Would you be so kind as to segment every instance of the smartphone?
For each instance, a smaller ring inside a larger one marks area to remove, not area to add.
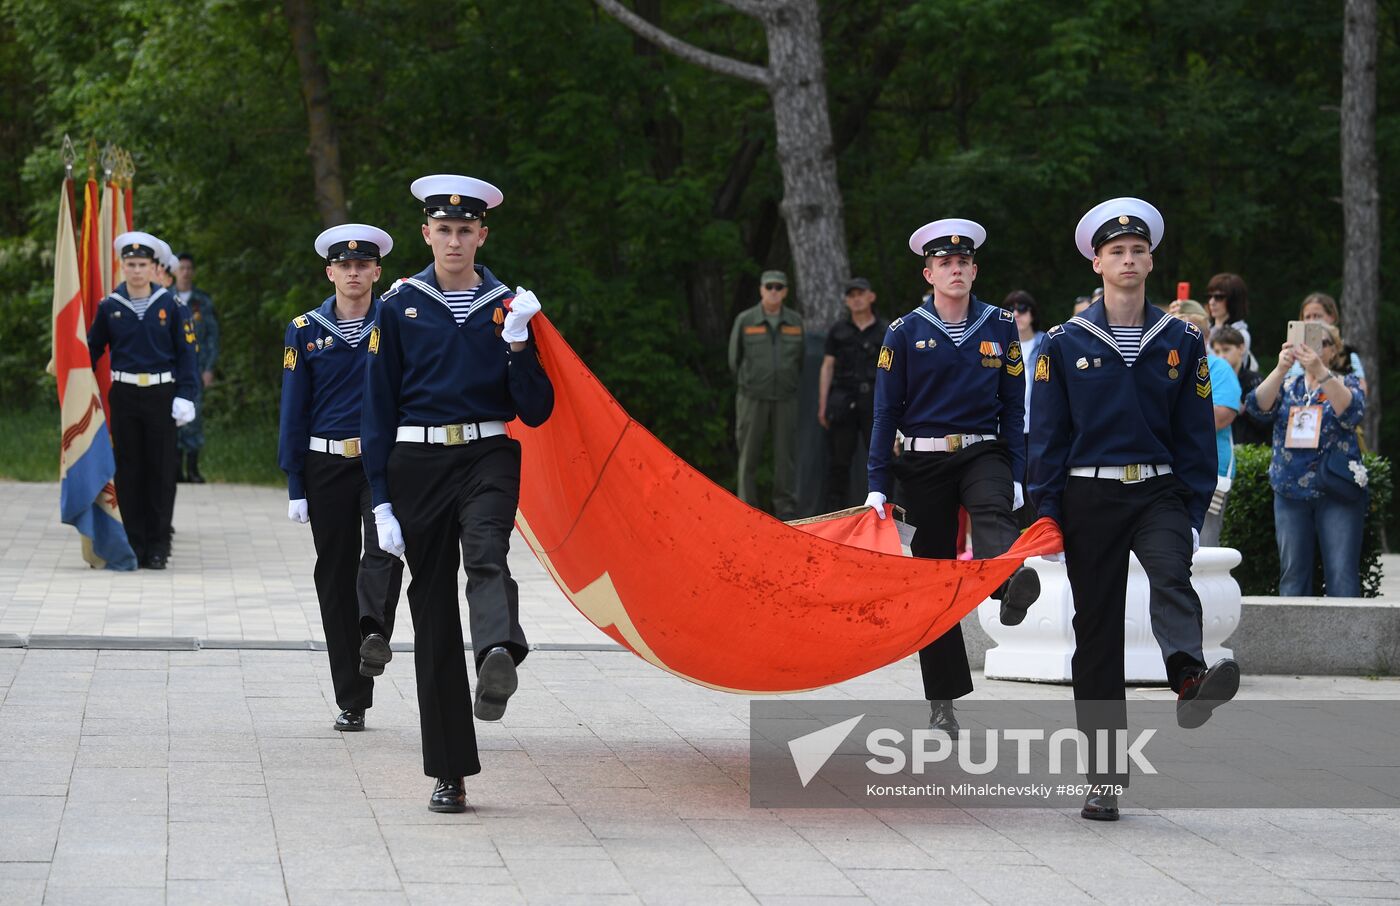
[[[1329,335],[1325,325],[1319,321],[1295,321],[1288,321],[1287,341],[1296,347],[1306,345],[1313,349],[1318,354],[1322,354],[1323,340]]]
[[[1190,282],[1178,282],[1177,286],[1176,301],[1182,301],[1190,299]]]

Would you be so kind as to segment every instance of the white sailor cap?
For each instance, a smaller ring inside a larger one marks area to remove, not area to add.
[[[172,272],[173,272],[178,265],[178,260],[169,244],[158,237],[152,237],[158,242],[156,261],[163,267]]]
[[[966,219],[946,218],[925,224],[910,236],[909,246],[914,253],[923,257],[942,257],[954,254],[972,256],[985,243],[986,231],[980,224]]]
[[[370,224],[350,223],[332,227],[322,232],[315,240],[315,250],[329,264],[348,259],[377,260],[388,254],[393,246],[393,239],[383,230]]]
[[[1145,239],[1154,251],[1164,234],[1164,222],[1160,212],[1152,205],[1135,197],[1120,197],[1100,203],[1085,214],[1078,223],[1075,233],[1076,245],[1083,256],[1089,259],[1095,258],[1097,249],[1108,241],[1123,235],[1135,235]]]
[[[411,184],[411,192],[424,203],[424,214],[433,219],[454,219],[471,220],[482,219],[488,209],[498,206],[503,200],[503,193],[492,184],[472,177],[448,174],[439,174],[420,177]]]
[[[114,250],[121,258],[140,257],[155,260],[159,258],[162,244],[158,238],[146,232],[138,231],[124,232],[115,238],[113,245]]]

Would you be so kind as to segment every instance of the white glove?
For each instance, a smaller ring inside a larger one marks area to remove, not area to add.
[[[402,531],[398,520],[394,517],[391,503],[384,503],[373,508],[379,545],[382,550],[396,557],[403,558],[406,549]]]
[[[183,426],[193,421],[196,416],[196,410],[193,402],[183,398],[177,397],[172,400],[171,416],[178,426]]]
[[[1013,482],[1013,510],[1019,510],[1025,505],[1024,488],[1022,482]]]
[[[879,519],[884,519],[886,516],[884,507],[887,499],[883,493],[871,491],[868,495],[863,505],[871,507],[875,510]]]
[[[305,498],[290,500],[288,506],[288,517],[291,521],[302,524],[309,523],[308,502]]]
[[[1194,528],[1191,529],[1192,535],[1192,553],[1193,555],[1200,550],[1200,535],[1198,530]]]
[[[508,342],[526,342],[528,337],[527,325],[532,316],[541,310],[541,305],[533,292],[517,286],[516,294],[510,303],[510,307],[505,317],[501,337]]]

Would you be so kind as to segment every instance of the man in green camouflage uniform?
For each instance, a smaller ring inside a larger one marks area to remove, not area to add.
[[[175,294],[189,311],[189,321],[193,325],[197,346],[197,365],[201,378],[196,384],[196,419],[178,430],[177,441],[180,456],[178,478],[182,482],[205,483],[199,471],[198,459],[205,442],[202,421],[202,391],[213,383],[215,366],[219,353],[219,326],[212,301],[208,294],[194,286],[194,264],[191,254],[184,253],[179,256],[179,264],[176,270]]]
[[[798,394],[804,354],[804,333],[802,316],[783,305],[789,287],[786,275],[780,271],[765,271],[761,278],[761,303],[740,313],[733,322],[728,351],[729,368],[736,378],[736,438],[738,449],[738,496],[747,503],[757,506],[756,474],[770,433],[773,439],[774,463],[773,512],[780,520],[798,517],[796,451],[798,427]]]

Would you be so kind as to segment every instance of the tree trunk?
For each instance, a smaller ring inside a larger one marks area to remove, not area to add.
[[[1367,405],[1364,424],[1368,446],[1379,450],[1382,376],[1378,355],[1378,337],[1380,238],[1378,171],[1375,141],[1377,51],[1378,47],[1377,8],[1376,0],[1345,0],[1341,124],[1341,155],[1344,231],[1343,289],[1341,303],[1345,341],[1359,353],[1369,378]]]
[[[299,70],[300,85],[307,113],[309,143],[307,150],[312,162],[316,203],[324,225],[328,227],[347,222],[349,218],[341,172],[339,142],[330,99],[329,77],[321,58],[315,27],[314,0],[283,0],[283,9],[288,25]]]
[[[843,312],[842,284],[850,276],[842,207],[827,99],[818,6],[815,0],[789,0],[761,13],[769,52],[770,91],[775,119],[777,152],[784,188],[782,210],[794,264],[795,290],[810,332],[824,334]]]

